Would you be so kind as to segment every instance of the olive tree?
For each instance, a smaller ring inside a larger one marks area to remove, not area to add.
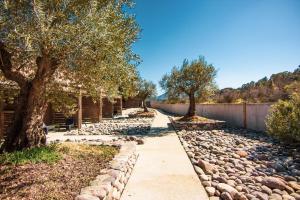
[[[143,104],[144,112],[148,112],[147,106],[146,103],[146,99],[156,95],[156,86],[153,82],[142,79],[141,79],[138,86],[138,97],[142,100]]]
[[[24,1],[20,0],[13,1],[3,0],[0,4],[0,78],[7,83],[15,84],[18,88],[18,94],[13,123],[2,146],[0,151],[11,151],[45,144],[45,135],[42,130],[43,117],[46,111],[48,102],[52,102],[72,99],[73,98],[62,98],[63,94],[67,97],[69,93],[76,94],[79,86],[89,95],[94,96],[102,89],[108,94],[115,95],[119,92],[119,85],[126,85],[126,76],[134,76],[135,67],[132,61],[137,61],[137,57],[131,50],[131,44],[137,39],[139,28],[135,21],[134,17],[124,12],[124,6],[131,6],[131,2],[127,0],[33,0]]]
[[[203,98],[203,95],[207,95],[212,92],[212,89],[216,87],[214,87],[214,79],[216,75],[216,71],[215,67],[211,64],[207,63],[204,57],[199,57],[199,58],[190,62],[186,59],[184,60],[182,66],[179,68],[174,66],[170,74],[165,74],[160,82],[161,87],[167,92],[169,98],[178,98],[182,95],[188,96],[189,100],[189,108],[186,116],[189,117],[195,116],[196,104],[196,98]]]

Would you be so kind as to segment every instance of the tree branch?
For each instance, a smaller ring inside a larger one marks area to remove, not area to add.
[[[52,59],[47,56],[49,55],[44,55],[41,57],[37,57],[36,62],[38,68],[34,78],[33,81],[36,82],[42,81],[44,82],[48,82],[52,77],[52,76],[58,67],[59,66],[59,62],[55,59],[52,58]]]
[[[11,60],[11,55],[5,48],[5,47],[4,43],[0,41],[0,68],[2,71],[5,77],[6,78],[10,80],[15,81],[20,87],[24,85],[26,82],[26,78],[20,72],[16,71],[13,70]]]

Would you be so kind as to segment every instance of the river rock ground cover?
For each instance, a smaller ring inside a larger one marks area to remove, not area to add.
[[[53,144],[46,147],[21,152],[17,152],[10,154],[2,154],[0,157],[0,199],[11,200],[19,200],[23,199],[30,200],[42,200],[57,199],[70,200],[79,194],[81,188],[88,186],[89,182],[95,178],[99,173],[101,169],[105,169],[109,164],[109,162],[119,150],[118,147],[98,145],[93,145],[70,143],[63,143],[61,144]]]
[[[182,143],[189,156],[200,179],[211,199],[215,200],[219,199],[230,200],[299,200],[300,196],[300,148],[299,144],[284,144],[264,134],[242,129],[223,129],[221,130],[204,130],[190,131],[182,130],[177,132]]]
[[[82,135],[143,135],[147,133],[149,131],[154,118],[154,115],[143,117],[140,116],[136,117],[129,117],[128,115],[132,116],[136,113],[142,112],[139,110],[141,109],[133,109],[133,110],[124,116],[116,117],[118,118],[108,119],[103,119],[100,123],[84,124],[83,125],[81,130],[79,134]],[[73,130],[71,131],[64,134],[66,135],[76,135],[78,134],[78,130]]]

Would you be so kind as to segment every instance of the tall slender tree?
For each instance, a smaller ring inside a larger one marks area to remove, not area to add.
[[[215,67],[211,64],[207,63],[204,57],[199,57],[199,58],[190,62],[186,59],[184,60],[182,65],[180,68],[176,67],[173,68],[170,74],[165,74],[160,82],[161,87],[165,90],[170,98],[177,98],[181,96],[179,95],[184,95],[188,96],[189,100],[189,108],[186,117],[192,117],[196,115],[196,99],[204,96],[202,95],[207,95],[211,92],[214,87],[214,79],[216,75],[216,71]]]
[[[125,0],[33,0],[24,1],[20,0],[13,1],[3,0],[0,4],[0,74],[1,80],[16,84],[19,90],[13,123],[2,146],[0,151],[11,151],[45,144],[45,136],[42,130],[43,117],[47,108],[47,102],[64,99],[56,95],[64,95],[63,91],[75,88],[79,85],[90,95],[95,96],[100,89],[106,89],[107,94],[116,95],[119,91],[119,86],[126,83],[123,79],[129,75],[135,74],[135,67],[130,63],[137,60],[137,56],[131,51],[131,44],[138,38],[139,28],[132,16],[124,12],[123,6],[131,6],[131,1]]]

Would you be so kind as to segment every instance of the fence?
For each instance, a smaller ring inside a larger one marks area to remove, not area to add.
[[[244,103],[242,104],[196,104],[196,113],[201,116],[208,118],[226,121],[229,124],[234,126],[243,127],[254,130],[261,131],[266,131],[265,120],[271,105],[271,103],[266,103],[252,104]],[[189,104],[169,104],[156,101],[151,101],[151,105],[153,108],[157,108],[173,114],[183,115],[186,114]]]
[[[12,111],[3,111],[1,112],[0,110],[0,139],[3,138],[3,137],[8,129],[9,126],[11,125],[14,114],[14,112]]]

